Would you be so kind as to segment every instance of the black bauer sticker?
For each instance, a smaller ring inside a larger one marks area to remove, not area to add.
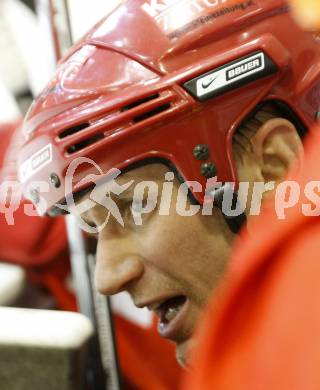
[[[214,69],[193,79],[183,84],[187,91],[199,101],[204,101],[240,87],[254,81],[272,74],[276,72],[278,68],[270,58],[263,51],[258,51]]]
[[[250,59],[240,65],[237,65],[227,71],[227,78],[226,76],[227,81],[233,80],[234,79],[240,76],[245,75],[255,70],[256,69],[262,69],[263,64],[262,63],[262,56],[257,56],[256,58],[252,59]]]

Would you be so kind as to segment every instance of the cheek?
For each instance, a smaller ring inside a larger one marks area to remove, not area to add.
[[[199,302],[204,300],[219,281],[222,275],[230,249],[229,237],[224,237],[224,230],[215,226],[217,219],[212,216],[208,227],[201,216],[185,217],[174,215],[172,216],[155,216],[145,230],[144,238],[140,242],[140,247],[144,257],[152,266],[158,270],[173,282],[179,285]]]
[[[157,262],[158,264],[169,265],[174,268],[181,258],[192,255],[194,248],[194,242],[192,242],[192,234],[194,237],[194,228],[188,224],[189,218],[176,216],[155,216],[151,224],[146,229],[146,234],[143,241],[144,250],[147,255],[148,259],[152,259],[156,261],[161,259],[161,263]]]

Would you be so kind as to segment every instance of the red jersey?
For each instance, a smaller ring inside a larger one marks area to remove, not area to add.
[[[301,173],[296,176],[301,189],[299,203],[286,211],[287,219],[279,220],[271,209],[255,222],[254,235],[248,238],[244,232],[238,241],[225,283],[218,296],[213,298],[198,330],[200,343],[194,354],[194,369],[185,380],[183,389],[248,390],[308,390],[320,388],[320,306],[319,302],[320,292],[320,171],[320,135],[317,129],[309,138],[306,144],[306,157]],[[306,196],[306,189],[309,182],[318,190]],[[306,210],[316,216],[304,216]]]

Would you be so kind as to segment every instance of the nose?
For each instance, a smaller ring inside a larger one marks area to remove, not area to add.
[[[95,272],[95,282],[97,290],[102,294],[107,295],[112,295],[120,292],[126,290],[126,286],[133,282],[141,277],[144,271],[144,266],[142,258],[138,255],[126,251],[124,247],[118,243],[114,242],[110,244],[99,239],[97,250],[97,260]]]

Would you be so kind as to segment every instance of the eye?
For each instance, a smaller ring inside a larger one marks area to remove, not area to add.
[[[98,234],[98,227],[96,223],[94,222],[81,217],[78,218],[78,221],[79,225],[82,230],[88,234],[92,236],[97,236]]]
[[[140,215],[143,211],[144,210],[146,205],[146,201],[133,201],[131,205],[131,211],[134,216],[134,214],[138,214]]]
[[[98,227],[94,222],[90,222],[84,221],[85,223],[94,229],[97,229]]]
[[[92,228],[97,229],[97,226],[95,222],[94,224],[94,222],[83,219],[82,218],[83,223],[87,224],[88,226]]]
[[[143,212],[146,202],[140,200],[136,200],[132,199],[123,204],[122,213],[123,219],[124,217],[125,224],[131,228],[131,227],[135,227],[137,225],[136,221],[144,218],[144,214]]]
[[[122,207],[122,215],[127,222],[128,223],[129,223],[133,222],[135,217],[138,215],[140,215],[142,211],[142,207],[141,202],[136,202],[131,200],[131,201],[126,202]]]

